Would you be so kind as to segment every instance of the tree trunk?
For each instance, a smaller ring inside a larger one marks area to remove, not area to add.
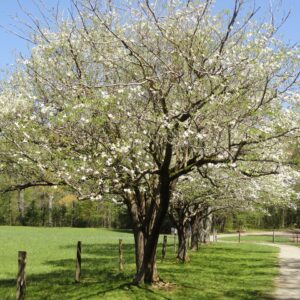
[[[147,239],[147,233],[141,228],[134,228],[135,249],[136,269],[136,273],[134,283],[138,284],[147,283],[151,284],[159,281],[159,277],[157,273],[156,264],[156,251],[157,247],[158,239],[157,239],[155,244],[155,232],[151,232],[151,233]]]
[[[285,228],[285,209],[282,209],[281,222],[281,228]]]
[[[208,207],[206,213],[206,217],[204,219],[203,230],[204,228],[203,237],[203,242],[206,243],[210,242],[210,235],[212,227],[212,218],[211,207]]]
[[[135,238],[136,244],[135,243],[136,255],[136,268],[137,272],[135,278],[134,283],[139,284],[145,283],[150,284],[154,283],[159,281],[159,277],[157,273],[156,262],[156,251],[158,242],[159,232],[162,222],[156,219],[157,220],[153,220],[153,227],[148,229],[148,232],[144,231],[145,232],[140,232],[140,231],[135,234]]]
[[[145,253],[150,254],[149,258],[148,258],[144,256],[144,258],[143,263],[139,272],[136,277],[135,283],[140,284],[142,283],[151,284],[158,282],[160,279],[157,272],[156,261],[156,250],[157,244],[155,248],[155,249],[149,247],[145,249]]]
[[[25,207],[24,194],[24,190],[18,190],[18,203],[19,217],[21,225],[24,225]]]
[[[136,284],[140,284],[144,283],[151,284],[160,280],[160,279],[157,273],[156,262],[156,253],[160,231],[162,224],[167,213],[170,199],[171,187],[170,183],[168,179],[168,173],[163,176],[160,176],[159,189],[159,197],[152,195],[150,201],[147,201],[146,196],[139,193],[139,191],[136,191],[136,197],[134,204],[130,203],[130,211],[134,227],[136,258],[136,267],[137,271],[134,282]]]
[[[181,225],[182,226],[178,226],[178,252],[177,259],[181,262],[185,263],[189,261],[187,250],[188,251],[187,239],[188,237],[188,227],[186,224],[185,226]]]
[[[225,229],[226,221],[226,217],[224,217],[221,219],[220,228],[220,232],[224,233]]]
[[[212,227],[212,220],[211,207],[206,208],[191,219],[191,249],[194,250],[198,250],[199,243],[205,243],[209,242],[210,238],[210,234]]]
[[[138,274],[142,266],[143,259],[144,255],[145,239],[144,233],[141,228],[138,228],[134,229],[135,250],[136,269],[136,274]]]
[[[157,273],[156,262],[156,253],[160,231],[162,225],[168,210],[171,193],[171,185],[169,178],[168,168],[169,164],[165,164],[162,169],[157,181],[153,183],[148,192],[140,190],[139,186],[136,186],[129,192],[124,197],[132,223],[135,242],[136,268],[136,274],[134,280],[134,284],[141,284],[145,283],[150,284],[154,283],[160,280],[160,279]]]
[[[167,235],[164,235],[163,239],[162,248],[162,261],[163,261],[166,255],[167,240]]]
[[[191,221],[191,249],[194,250],[198,250],[199,244],[200,242],[201,244],[201,231],[203,226],[202,217],[202,213],[200,214],[199,212]]]
[[[48,197],[48,203],[49,219],[49,226],[52,227],[53,225],[52,215],[53,205],[53,200],[54,196],[51,194],[49,194]]]

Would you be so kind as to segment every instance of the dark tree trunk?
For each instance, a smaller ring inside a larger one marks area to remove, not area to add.
[[[166,215],[168,206],[162,205],[160,201],[156,215],[151,221],[151,227],[148,228],[148,232],[144,236],[144,241],[143,258],[141,266],[138,269],[135,280],[136,284],[145,283],[151,284],[160,280],[160,279],[157,273],[156,264],[156,252],[160,230],[165,216]],[[139,258],[141,255],[139,252]]]
[[[211,209],[210,207],[206,207],[195,216],[191,219],[191,249],[194,250],[198,250],[199,244],[204,243],[206,243],[210,241],[210,234],[212,227],[212,218]]]
[[[201,244],[201,232],[203,224],[202,223],[202,212],[192,218],[191,223],[191,249],[194,250],[198,250],[199,244],[200,242]]]
[[[167,240],[167,235],[164,235],[163,239],[162,248],[162,261],[163,261],[166,255]]]
[[[167,212],[169,204],[171,190],[171,186],[167,176],[160,176],[158,195],[152,195],[147,199],[146,195],[140,193],[138,189],[135,190],[135,199],[130,199],[127,203],[133,224],[135,243],[136,265],[136,274],[134,282],[136,284],[140,284],[144,283],[151,284],[160,280],[160,279],[157,273],[156,262],[156,253],[160,230]]]
[[[155,282],[159,280],[156,270],[156,252],[158,237],[155,244],[155,233],[153,226],[148,227],[143,224],[143,216],[145,212],[145,204],[139,207],[134,203],[130,202],[129,209],[133,224],[133,228],[135,243],[136,274],[134,281],[135,284],[149,283],[150,284]],[[153,220],[149,220],[149,225],[153,224],[154,226]],[[160,229],[161,223],[159,227]]]
[[[145,237],[144,232],[140,229],[142,228],[138,228],[134,229],[135,248],[135,252],[136,268],[136,273],[137,275],[140,270],[142,265],[144,254],[145,241]]]
[[[179,226],[178,227],[178,252],[177,259],[181,262],[185,263],[189,261],[188,252],[188,227],[190,226],[185,225],[181,225]]]
[[[219,225],[219,231],[223,233],[225,230],[226,222],[226,218],[227,217],[224,216],[220,217],[218,225]]]
[[[135,283],[142,284],[140,283],[152,284],[159,281],[161,279],[160,278],[157,273],[156,262],[156,251],[157,245],[156,243],[155,247],[145,247],[145,254],[142,266],[138,274],[137,274]],[[149,257],[146,257],[147,254],[149,254]]]
[[[189,261],[188,254],[188,241],[190,225],[190,218],[187,213],[186,208],[179,204],[170,208],[169,214],[170,218],[172,221],[177,230],[178,238],[178,244],[177,259],[181,262],[185,263],[185,262]]]
[[[136,274],[135,278],[134,283],[138,284],[143,283],[147,283],[151,284],[159,280],[157,273],[156,266],[156,252],[158,240],[158,236],[155,240],[156,232],[152,230],[149,236],[148,233],[135,229],[134,231],[135,245],[136,267]]]

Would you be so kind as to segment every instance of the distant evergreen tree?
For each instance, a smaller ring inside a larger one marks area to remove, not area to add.
[[[30,226],[36,226],[40,225],[41,221],[40,217],[41,217],[42,214],[41,214],[39,209],[36,204],[36,200],[32,200],[27,208],[26,207],[24,221],[25,225]]]

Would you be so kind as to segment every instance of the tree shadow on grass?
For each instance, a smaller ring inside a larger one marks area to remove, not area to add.
[[[118,244],[82,244],[82,275],[80,284],[74,284],[75,268],[75,255],[76,247],[72,245],[63,246],[74,250],[74,259],[62,259],[46,261],[45,263],[52,271],[41,274],[30,274],[29,264],[27,268],[27,280],[28,284],[27,295],[29,300],[44,299],[133,299],[220,299],[224,298],[241,299],[269,299],[263,295],[263,286],[270,283],[266,280],[267,272],[263,271],[275,265],[270,260],[257,258],[264,252],[268,253],[267,249],[261,249],[251,250],[251,254],[256,257],[248,257],[249,251],[243,248],[234,248],[226,246],[206,247],[197,252],[191,253],[192,263],[184,265],[176,263],[173,247],[169,245],[166,260],[161,264],[158,253],[158,266],[159,272],[166,281],[176,283],[176,288],[170,293],[163,290],[152,288],[146,285],[142,286],[131,285],[133,275],[135,271],[134,244],[124,244],[125,272],[118,271]],[[0,280],[0,286],[15,291],[15,280]],[[254,276],[262,276],[256,279],[261,281],[258,286],[251,286],[250,274]],[[219,282],[224,285],[228,279],[232,282],[223,290],[218,286]],[[243,280],[247,280],[247,284],[244,289]],[[229,256],[235,254],[235,259]],[[221,298],[216,297],[221,294]]]
[[[167,257],[168,267],[163,267],[160,273],[163,275],[169,273],[169,277],[172,281],[176,281],[180,289],[178,291],[179,299],[185,295],[192,294],[195,299],[261,299],[273,299],[268,293],[272,290],[273,280],[277,273],[276,269],[277,265],[275,255],[271,255],[267,248],[251,248],[244,246],[234,248],[223,245],[215,245],[211,247],[204,247],[198,251],[190,252],[190,255],[192,264],[182,264],[174,265],[170,269],[171,261]]]
[[[134,245],[130,244],[123,245],[125,262],[125,271],[119,272],[118,244],[82,244],[82,258],[81,281],[78,285],[75,282],[75,255],[76,247],[72,245],[65,246],[64,248],[74,248],[74,259],[62,259],[45,261],[44,264],[48,266],[53,271],[37,274],[30,274],[30,265],[27,265],[27,299],[83,299],[157,299],[169,299],[148,286],[136,286],[131,284],[135,270]],[[16,280],[10,279],[6,280],[0,280],[0,287],[7,290],[7,295],[15,295]],[[16,298],[6,296],[5,299],[14,299]]]

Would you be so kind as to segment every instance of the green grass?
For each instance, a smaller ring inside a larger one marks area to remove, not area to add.
[[[277,248],[244,243],[240,244],[221,243],[202,246],[199,252],[190,252],[191,262],[185,265],[177,263],[174,257],[172,239],[169,239],[166,260],[162,263],[158,259],[158,270],[162,278],[166,281],[173,284],[167,289],[144,286],[139,287],[128,285],[134,273],[133,237],[129,233],[97,229],[45,228],[15,227],[2,226],[0,230],[0,300],[15,299],[15,278],[17,270],[17,250],[26,250],[28,254],[27,265],[27,299],[57,299],[61,300],[78,299],[185,299],[271,299],[267,296],[274,289],[273,281],[278,272],[277,263]],[[78,240],[82,240],[82,282],[74,285],[74,275],[76,244]],[[119,273],[118,268],[118,238],[123,238],[126,263],[124,273]],[[161,244],[158,249],[158,258],[161,252]]]
[[[241,238],[241,242],[251,242],[268,243],[272,243],[273,241],[273,236],[271,235],[249,235],[243,236],[242,234]],[[297,245],[297,244],[293,242],[292,238],[287,236],[276,236],[275,234],[275,243],[280,243]],[[235,236],[231,236],[219,238],[219,241],[227,241],[238,242],[238,237],[237,235]],[[300,238],[299,241],[300,243]]]

